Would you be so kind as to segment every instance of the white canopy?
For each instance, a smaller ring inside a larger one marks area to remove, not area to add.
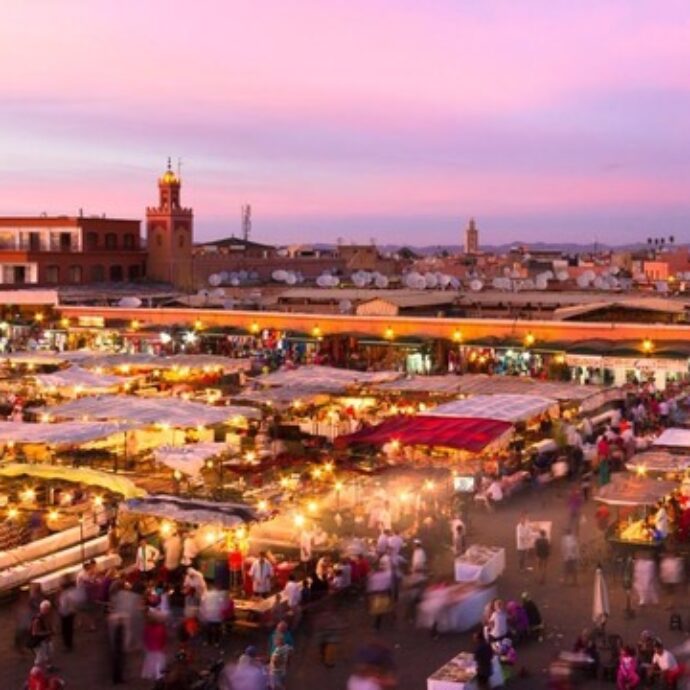
[[[380,383],[398,378],[400,374],[394,371],[372,372],[363,372],[324,366],[309,365],[297,368],[278,371],[259,377],[258,382],[267,386],[280,386],[299,390],[329,392],[339,392],[351,386],[358,385]]]
[[[524,395],[480,395],[465,399],[453,401],[424,412],[426,416],[462,417],[469,418],[487,419],[514,422],[525,421],[552,410],[558,405],[555,400],[538,396]]]
[[[690,456],[686,455],[675,455],[663,450],[657,450],[636,454],[626,463],[626,467],[629,471],[644,474],[648,472],[671,473],[685,472],[690,466]]]
[[[143,498],[136,498],[120,503],[120,510],[126,513],[149,515],[182,523],[197,525],[221,525],[228,528],[255,521],[257,516],[253,508],[244,504],[214,502],[194,499],[185,499],[168,495],[156,495]]]
[[[654,441],[653,445],[656,446],[685,448],[690,448],[690,429],[680,428],[670,428],[663,431],[661,435]]]
[[[170,356],[162,356],[140,353],[107,353],[85,350],[78,351],[63,353],[59,356],[65,360],[78,363],[85,368],[121,369],[127,367],[152,370],[157,369],[175,369],[188,368],[197,370],[221,369],[226,372],[245,371],[251,369],[251,359],[237,359],[205,354],[181,354]]]
[[[43,423],[9,422],[2,421],[0,425],[0,443],[14,442],[19,443],[43,443],[51,445],[73,445],[86,443],[107,437],[117,433],[122,433],[135,427],[135,424],[112,422],[77,422]]]
[[[382,391],[405,392],[436,393],[439,394],[457,394],[462,390],[464,382],[464,377],[449,375],[443,376],[418,376],[408,377],[382,383],[376,386],[377,390]]]
[[[126,379],[114,376],[94,373],[77,366],[72,366],[67,369],[58,371],[54,373],[36,376],[36,380],[39,385],[44,388],[75,389],[85,391],[108,391],[122,386],[126,381]]]
[[[206,460],[221,454],[228,450],[228,446],[223,443],[208,442],[204,443],[187,444],[182,446],[161,446],[154,451],[154,457],[156,461],[174,470],[178,470],[184,474],[197,477],[203,467]]]
[[[258,419],[262,416],[258,410],[247,407],[237,406],[216,407],[200,403],[174,398],[142,398],[134,396],[102,395],[104,396],[89,396],[49,408],[44,408],[43,412],[55,418],[78,419],[117,420],[131,421],[140,425],[153,424],[166,424],[174,427],[185,428],[223,423],[234,417]]]
[[[4,353],[0,354],[0,362],[5,362],[11,364],[17,364],[26,365],[31,364],[41,366],[58,366],[64,362],[57,353],[49,351],[21,351],[23,352]]]

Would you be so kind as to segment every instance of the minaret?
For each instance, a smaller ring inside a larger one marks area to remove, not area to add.
[[[192,252],[193,246],[193,209],[183,208],[180,203],[181,180],[172,170],[170,158],[166,170],[158,180],[159,196],[159,206],[146,208],[147,255],[147,276],[150,280],[170,283],[179,288],[190,290],[193,286]]]
[[[479,253],[479,232],[476,227],[475,220],[471,218],[468,226],[465,231],[464,248],[465,254],[474,255]]]

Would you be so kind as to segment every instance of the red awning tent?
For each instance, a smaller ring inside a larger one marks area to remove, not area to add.
[[[352,434],[338,438],[335,444],[341,447],[358,444],[381,445],[394,441],[406,446],[414,445],[447,447],[472,452],[479,452],[512,430],[511,422],[483,419],[459,417],[453,418],[416,415],[391,417],[375,427],[366,428]]]

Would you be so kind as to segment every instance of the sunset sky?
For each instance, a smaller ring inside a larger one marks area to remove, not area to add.
[[[455,243],[469,216],[476,216],[484,242],[533,241],[626,242],[669,233],[690,242],[690,3],[686,0],[523,0],[32,0],[2,0],[0,11],[0,215],[84,212],[142,218],[145,206],[155,201],[155,182],[169,156],[182,158],[183,199],[195,209],[197,240],[239,233],[241,204],[253,204],[255,240],[277,242],[355,240],[420,244]]]

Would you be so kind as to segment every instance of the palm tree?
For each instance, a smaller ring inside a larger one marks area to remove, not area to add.
[[[675,240],[675,238],[672,234],[671,236],[669,236],[668,240],[670,244],[674,244]]]
[[[648,237],[647,240],[648,245],[652,246],[653,241],[651,237]]]

